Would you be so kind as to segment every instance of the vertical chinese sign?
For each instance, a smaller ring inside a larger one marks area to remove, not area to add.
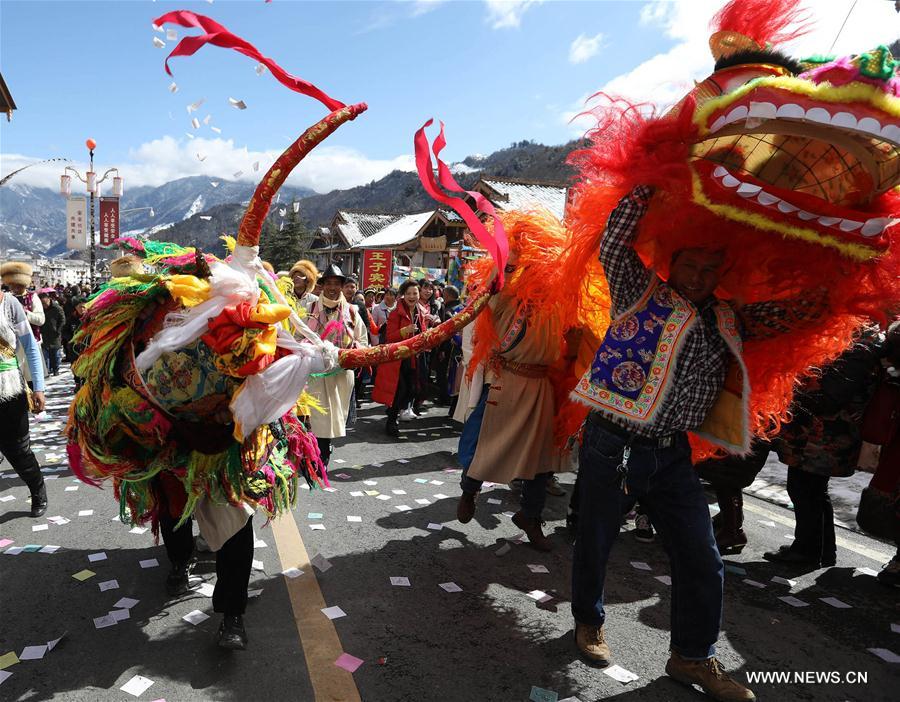
[[[364,250],[363,255],[362,278],[362,289],[373,288],[379,289],[391,286],[393,261],[392,250],[386,250]]]
[[[115,240],[119,237],[119,199],[115,197],[100,197],[100,246],[107,246],[112,245]]]
[[[67,202],[66,211],[67,249],[74,250],[83,250],[87,248],[88,244],[86,224],[86,197],[68,197]]]

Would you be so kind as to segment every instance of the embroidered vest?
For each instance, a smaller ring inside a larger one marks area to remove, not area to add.
[[[591,365],[572,392],[572,399],[631,423],[642,425],[652,425],[673,380],[677,355],[687,335],[697,321],[697,311],[668,285],[657,278],[635,305],[612,321]],[[750,443],[747,407],[749,392],[735,313],[729,305],[719,302],[715,309],[718,330],[728,346],[734,362],[730,365],[723,389],[700,428],[693,432],[732,452],[748,453]]]

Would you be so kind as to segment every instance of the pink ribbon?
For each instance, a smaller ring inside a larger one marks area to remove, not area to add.
[[[488,230],[465,200],[460,197],[451,197],[441,191],[435,178],[425,129],[434,123],[430,118],[416,133],[414,139],[416,164],[420,180],[427,193],[435,200],[452,208],[459,214],[482,247],[486,249],[496,264],[498,271],[498,285],[502,286],[504,278],[504,268],[510,252],[507,237],[501,221],[497,216],[494,206],[480,193],[464,190],[453,177],[449,169],[439,156],[446,144],[443,121],[439,135],[434,141],[432,149],[438,166],[438,176],[442,187],[448,191],[467,195],[473,198],[478,209],[494,218],[494,231],[493,236]]]
[[[160,27],[169,22],[185,27],[195,27],[204,30],[207,34],[184,37],[166,58],[165,70],[171,77],[172,73],[168,65],[169,59],[176,56],[191,56],[207,43],[225,48],[232,49],[249,57],[266,66],[277,80],[290,89],[317,99],[332,111],[344,108],[345,104],[332,98],[314,85],[288,73],[273,60],[262,55],[252,44],[237,36],[210,18],[190,11],[182,10],[167,13],[154,20],[154,25]]]

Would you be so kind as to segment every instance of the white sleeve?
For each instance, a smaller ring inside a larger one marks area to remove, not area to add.
[[[42,326],[45,322],[45,314],[42,302],[40,300],[37,294],[32,294],[32,303],[33,311],[26,311],[26,316],[29,324],[36,326]]]

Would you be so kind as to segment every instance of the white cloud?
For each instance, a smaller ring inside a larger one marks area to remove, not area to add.
[[[543,2],[543,0],[485,0],[488,12],[487,17],[487,21],[493,29],[512,28],[518,28],[521,22],[521,18],[528,9]]]
[[[725,4],[724,0],[652,0],[641,9],[641,23],[658,29],[661,37],[675,42],[670,49],[655,55],[583,96],[560,116],[566,123],[585,109],[584,99],[597,92],[623,96],[634,102],[648,102],[664,108],[673,104],[689,91],[695,80],[701,80],[711,73],[714,64],[708,48],[709,23],[714,13]],[[890,43],[897,38],[897,15],[892,4],[881,0],[859,0],[842,31],[841,26],[852,4],[852,0],[835,0],[825,3],[806,0],[803,4],[814,22],[809,33],[783,48],[789,54],[801,57],[817,54],[826,54],[840,31],[840,35],[831,53],[838,55],[865,51],[881,43]],[[591,123],[590,119],[580,119],[572,123],[573,131],[580,136]]]
[[[599,33],[591,38],[584,34],[580,34],[572,43],[569,50],[569,61],[574,64],[582,63],[588,60],[597,54],[602,46],[602,42],[604,37],[603,33]]]
[[[448,0],[412,0],[412,6],[411,15],[415,17],[427,14],[446,2]]]
[[[203,175],[220,180],[234,180],[233,173],[243,171],[240,181],[258,182],[281,152],[280,150],[251,151],[244,147],[235,147],[233,140],[200,138],[177,140],[169,135],[143,144],[130,152],[127,160],[116,164],[125,180],[125,188],[146,185],[155,186],[187,176]],[[322,145],[309,154],[287,179],[288,184],[308,187],[318,192],[349,188],[377,180],[393,170],[415,171],[415,163],[412,154],[404,154],[388,159],[373,159],[352,148]],[[57,189],[64,164],[53,163],[34,166],[15,176],[12,183]],[[3,175],[41,159],[17,154],[2,154]],[[73,163],[83,173],[86,169],[86,163]],[[258,172],[252,171],[252,164],[257,161],[261,164]],[[202,162],[197,158],[198,153],[206,157]]]

